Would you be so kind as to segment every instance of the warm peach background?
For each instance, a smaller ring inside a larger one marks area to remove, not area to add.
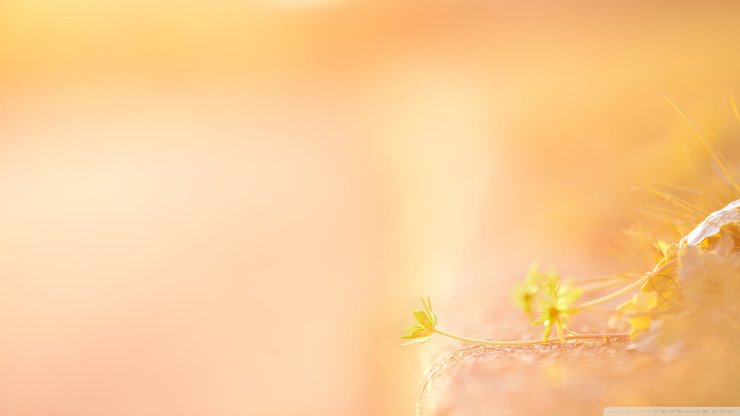
[[[606,244],[639,215],[630,187],[646,177],[688,182],[702,157],[688,130],[660,96],[664,93],[684,105],[718,147],[738,137],[727,97],[740,91],[740,2],[581,1],[553,2],[287,0],[237,1],[3,0],[0,4],[0,414],[16,416],[155,415],[412,415],[425,348],[400,348],[398,337],[420,294],[431,294],[449,329],[475,329],[475,318],[508,301],[507,285],[535,258],[575,275],[618,270]]]

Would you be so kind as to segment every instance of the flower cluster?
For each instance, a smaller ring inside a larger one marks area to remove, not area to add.
[[[543,340],[548,341],[554,327],[559,338],[564,341],[567,331],[567,318],[578,311],[572,305],[583,293],[582,289],[562,282],[557,274],[552,271],[541,273],[537,264],[533,264],[530,268],[523,283],[516,286],[514,290],[515,301],[518,305],[532,320],[533,325],[544,325]]]
[[[408,327],[403,338],[410,344],[427,342],[434,334],[463,342],[497,346],[532,345],[588,339],[656,339],[656,335],[671,333],[664,328],[684,325],[688,330],[675,330],[678,335],[701,327],[700,315],[710,321],[717,321],[740,332],[736,313],[740,309],[734,295],[740,290],[740,283],[732,277],[740,272],[740,199],[736,199],[720,209],[708,214],[700,206],[645,183],[644,188],[667,202],[674,204],[675,208],[665,210],[669,224],[683,236],[675,243],[656,239],[653,233],[642,235],[641,243],[650,243],[650,250],[655,256],[653,269],[646,273],[600,276],[578,280],[581,288],[565,282],[553,271],[542,272],[537,264],[532,265],[521,283],[514,286],[514,301],[535,325],[542,325],[544,329],[542,340],[483,340],[456,335],[437,327],[437,316],[433,313],[429,298],[422,299],[423,309],[413,313],[416,323]],[[594,306],[612,304],[619,300],[623,301],[611,311],[610,327],[619,327],[620,332],[609,334],[578,334],[567,330],[568,318],[579,312],[605,312]],[[732,195],[740,195],[740,181],[735,180],[723,157],[708,144],[684,112],[674,102],[667,100],[687,122],[718,168],[724,181],[731,186]],[[683,224],[671,221],[679,216],[695,220],[704,219],[691,229],[683,229]],[[591,294],[587,300],[576,303],[585,291]],[[558,339],[550,340],[554,328]],[[739,115],[733,97],[733,112]],[[605,290],[609,291],[599,296],[592,295]],[[697,311],[706,311],[703,316]]]

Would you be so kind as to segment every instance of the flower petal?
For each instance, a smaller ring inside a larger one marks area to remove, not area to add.
[[[402,344],[404,346],[411,345],[419,343],[424,343],[430,340],[431,339],[431,335],[428,336],[419,338],[412,339],[411,341],[406,342]]]

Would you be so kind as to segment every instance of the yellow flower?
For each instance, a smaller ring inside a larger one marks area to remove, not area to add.
[[[542,300],[539,306],[540,317],[532,323],[536,325],[543,324],[545,326],[543,338],[546,342],[549,338],[554,326],[561,341],[565,339],[567,318],[577,311],[570,306],[579,298],[583,292],[582,288],[572,287],[561,283],[559,279],[556,275],[552,274],[548,278],[546,286],[547,290],[547,295]]]
[[[539,266],[537,263],[533,263],[526,274],[524,282],[516,285],[513,292],[514,302],[532,319],[534,312],[534,304],[537,296],[541,289],[543,288],[550,276],[554,276],[553,272],[543,273],[539,271]]]
[[[421,300],[424,307],[424,311],[415,311],[413,315],[417,322],[417,323],[410,326],[405,329],[407,335],[400,337],[403,339],[407,339],[411,340],[403,344],[404,345],[427,342],[432,336],[435,331],[435,328],[437,324],[437,317],[432,311],[431,303],[428,296],[426,299],[422,298]]]
[[[630,327],[630,338],[633,340],[642,333],[650,329],[652,321],[651,312],[653,312],[659,307],[659,300],[658,293],[654,291],[641,290],[638,294],[636,294],[629,300],[621,304],[617,308],[617,317],[627,317],[627,321]]]

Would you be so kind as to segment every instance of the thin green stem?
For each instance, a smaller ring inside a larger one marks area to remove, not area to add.
[[[715,150],[706,140],[694,123],[684,111],[672,100],[665,96],[664,98],[679,114],[689,126],[695,136],[702,145],[713,160],[717,165],[725,177],[731,184],[736,191],[740,191],[740,186],[734,177],[721,156]]]
[[[473,338],[459,336],[445,332],[436,328],[433,330],[440,335],[463,342],[483,345],[498,346],[522,346],[533,345],[554,344],[564,342],[559,339],[537,340],[511,340],[507,341],[489,340],[484,340]],[[630,336],[626,334],[572,334],[564,337],[564,341],[594,339],[602,339],[606,340],[613,339],[626,339]]]
[[[583,293],[585,293],[602,290],[611,287],[625,283],[624,281],[616,280],[612,280],[610,281],[605,281],[589,286],[583,288]],[[631,280],[631,283],[633,283],[637,280]]]
[[[604,275],[584,277],[579,277],[567,279],[567,280],[580,285],[604,282],[631,281],[638,279],[642,277],[642,275],[636,274],[632,275],[626,274],[607,274],[609,275]]]
[[[740,111],[736,102],[734,95],[730,95],[730,99],[733,112],[738,122],[740,122]]]
[[[649,277],[647,274],[645,277],[639,280],[633,282],[615,291],[608,294],[586,302],[582,303],[573,309],[582,309],[586,308],[606,302],[616,298],[638,286],[642,285]]]
[[[650,278],[660,273],[675,263],[675,258],[658,267],[648,273],[643,277],[615,291],[600,297],[580,304],[572,309],[577,310],[587,308],[612,300],[628,292],[634,288],[641,285]]]

